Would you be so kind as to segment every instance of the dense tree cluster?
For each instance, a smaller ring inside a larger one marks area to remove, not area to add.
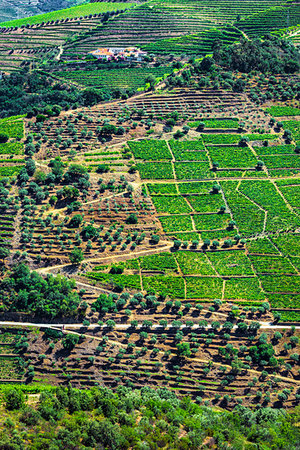
[[[51,275],[47,275],[46,280],[36,272],[32,272],[25,264],[21,263],[13,267],[12,272],[8,272],[0,284],[0,299],[2,306],[2,311],[25,311],[45,317],[55,318],[57,316],[67,316],[76,314],[81,300],[80,296],[75,290],[75,282],[59,275],[55,277]]]
[[[192,60],[190,65],[179,73],[172,73],[166,80],[166,85],[177,86],[188,86],[202,90],[207,88],[218,89],[223,89],[235,92],[242,92],[248,89],[251,100],[258,103],[273,99],[284,101],[288,99],[299,98],[300,84],[293,82],[292,78],[288,79],[277,78],[275,74],[293,74],[299,70],[299,60],[298,51],[294,45],[286,40],[272,36],[268,36],[263,39],[245,40],[229,46],[223,45],[218,41],[215,42],[213,57],[206,57],[199,61]]]
[[[104,100],[108,100],[113,97],[117,97],[119,93],[111,92],[107,90],[102,90],[91,88],[80,90],[73,86],[69,86],[63,83],[55,82],[48,76],[40,72],[30,72],[25,68],[8,76],[4,76],[0,83],[0,117],[7,117],[20,114],[28,114],[28,117],[37,116],[37,121],[42,122],[46,117],[57,116],[62,109],[67,110],[71,108],[76,108],[80,106],[89,106]]]
[[[221,46],[217,45],[213,54],[213,59],[219,64],[229,69],[248,73],[253,70],[257,70],[263,73],[269,72],[278,74],[283,73],[296,73],[299,69],[299,55],[295,46],[288,41],[270,35],[264,39],[244,40],[239,43],[228,46]]]
[[[71,449],[104,448],[115,450],[134,448],[139,449],[162,448],[174,448],[182,450],[203,448],[203,443],[208,441],[216,448],[233,448],[296,449],[300,438],[300,434],[297,424],[299,420],[299,410],[288,414],[282,411],[269,408],[261,408],[256,411],[252,411],[240,405],[232,412],[218,411],[197,405],[188,398],[178,399],[175,394],[164,389],[155,390],[145,387],[138,391],[122,386],[118,388],[116,394],[106,388],[95,387],[89,391],[60,387],[55,390],[42,392],[37,407],[26,405],[22,392],[16,387],[9,388],[5,395],[5,404],[7,411],[16,423],[17,427],[7,426],[0,431],[0,447],[18,450],[28,446],[29,442],[31,448]]]

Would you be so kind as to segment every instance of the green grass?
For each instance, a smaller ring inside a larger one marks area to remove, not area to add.
[[[172,167],[171,163],[167,162],[163,162],[157,163],[145,162],[147,163],[138,163],[137,165],[137,169],[139,170],[141,178],[144,179],[174,179]]]
[[[188,231],[192,231],[193,229],[191,217],[187,215],[179,215],[177,216],[172,216],[160,217],[160,221],[163,227],[164,231],[168,233],[173,232]]]
[[[210,263],[209,259],[205,253],[197,252],[181,251],[176,253],[176,258],[183,275],[216,275],[216,272]]]
[[[122,9],[128,8],[134,5],[133,3],[125,3],[95,2],[60,10],[47,13],[10,21],[0,23],[0,27],[14,27],[29,24],[41,24],[39,23],[55,20],[60,20],[68,18],[76,18],[82,16],[87,16],[91,14],[98,14],[103,13],[107,11],[114,11]]]
[[[158,213],[178,214],[187,213],[191,212],[191,208],[187,202],[183,197],[179,196],[169,195],[170,196],[164,195],[166,196],[153,196],[152,199],[154,205]]]
[[[259,285],[257,278],[233,278],[226,280],[224,297],[228,300],[243,299],[256,301],[265,300],[265,297]]]
[[[221,279],[216,277],[187,277],[186,279],[187,299],[213,299],[220,298],[221,296],[223,283]]]
[[[220,251],[216,252],[210,252],[208,256],[216,271],[222,276],[248,275],[252,275],[254,274],[251,266],[251,262],[248,258],[243,251]]]
[[[144,140],[142,141],[128,141],[128,145],[130,149],[133,153],[135,158],[139,159],[148,160],[171,160],[172,158],[170,151],[165,141],[153,140]]]

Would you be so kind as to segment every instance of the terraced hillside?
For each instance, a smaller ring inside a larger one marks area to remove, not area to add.
[[[273,8],[257,14],[255,14],[239,22],[236,22],[236,25],[248,35],[251,37],[255,37],[257,36],[264,35],[280,28],[290,27],[299,25],[300,21],[300,7],[298,2],[290,2],[283,6]]]
[[[175,44],[174,49],[175,53],[180,51],[203,54],[211,49],[211,44],[215,38],[228,42],[238,37],[238,32],[234,31],[219,35],[215,29],[234,22],[238,28],[242,27],[245,32],[254,34],[258,26],[260,33],[273,30],[281,9],[275,9],[284,3],[279,0],[268,0],[261,2],[253,0],[227,2],[185,1],[153,1],[141,4],[123,3],[97,2],[39,16],[3,24],[0,35],[0,69],[10,72],[32,60],[41,62],[54,59],[73,60],[86,57],[88,53],[96,48],[106,46],[139,46],[151,43],[149,51],[166,53],[174,41],[160,41],[166,39],[187,36]],[[296,5],[291,4],[289,8],[291,20],[289,25],[298,24],[299,12]],[[105,12],[114,11],[118,13],[134,6],[135,8],[120,14],[102,16]],[[282,27],[286,26],[282,13],[281,17]],[[214,29],[207,35],[200,32]],[[253,13],[257,18],[251,21]],[[266,10],[267,20],[263,17]]]
[[[140,45],[168,38],[197,33],[235,21],[238,15],[246,15],[261,11],[272,6],[280,5],[282,2],[273,1],[259,2],[252,0],[240,2],[236,0],[232,2],[199,2],[187,0],[179,3],[171,1],[151,2],[139,6],[132,11],[129,11],[115,20],[111,20],[106,24],[83,37],[78,38],[74,43],[66,46],[63,58],[68,59],[83,56],[94,48],[106,46],[119,46]]]
[[[0,22],[8,21],[31,16],[65,8],[78,4],[83,2],[80,0],[2,0],[0,7]]]
[[[60,430],[60,447],[74,448],[74,423],[84,420],[78,404],[90,405],[91,396],[82,389],[94,386],[95,404],[86,408],[96,435],[100,413],[112,418],[115,410],[127,438],[121,446],[107,440],[100,443],[106,448],[137,448],[137,441],[131,434],[129,418],[108,396],[106,386],[118,391],[120,397],[130,396],[126,412],[134,410],[139,397],[129,389],[142,387],[140,395],[146,395],[150,413],[144,407],[136,420],[153,435],[153,448],[174,446],[173,439],[162,440],[153,428],[154,420],[167,414],[172,434],[190,414],[190,400],[220,409],[239,410],[250,424],[250,407],[261,415],[264,407],[295,410],[300,398],[299,343],[300,333],[300,119],[298,50],[285,39],[298,28],[276,29],[262,19],[296,7],[296,3],[241,1],[154,0],[140,4],[101,2],[102,12],[89,15],[1,29],[2,57],[11,71],[24,59],[37,58],[30,68],[0,80],[1,116],[10,111],[28,113],[0,120],[0,384],[12,381],[28,392],[38,382],[37,412],[54,423],[60,415],[56,400],[49,396],[49,385],[68,385],[69,402],[62,388],[56,392],[68,411],[68,434]],[[85,56],[90,49],[107,44],[145,46],[149,53],[142,62],[122,61],[100,62]],[[203,440],[199,429],[190,441],[191,424],[182,429],[183,449],[218,447],[220,440]],[[157,410],[149,387],[157,389],[165,400],[181,396],[182,416],[173,416],[167,406]],[[261,448],[254,421],[248,442],[241,440],[240,434],[231,447]],[[35,405],[17,415],[32,434]],[[82,447],[96,448],[98,441],[83,433]],[[2,406],[4,421],[16,438],[24,427],[12,427]],[[251,40],[254,28],[259,36],[274,30],[273,35]],[[268,408],[267,415],[276,421],[279,413]],[[81,388],[77,403],[72,385]],[[168,422],[160,419],[160,429],[167,430]],[[40,448],[51,433],[43,433]],[[83,7],[93,8],[100,4],[94,1]],[[232,430],[225,430],[227,446]],[[10,446],[0,437],[0,448]],[[73,424],[70,413],[74,409],[77,417]]]
[[[181,37],[161,40],[148,44],[143,47],[144,50],[152,53],[163,54],[167,55],[172,54],[206,55],[212,52],[216,40],[221,42],[226,45],[229,45],[239,40],[243,35],[241,31],[234,27],[228,26],[223,28],[213,28],[193,35],[189,35]]]
[[[28,20],[24,22],[23,26],[19,28],[13,25],[9,27],[3,27],[0,31],[0,69],[9,72],[31,61],[55,60],[61,52],[60,48],[66,41],[75,35],[79,34],[98,26],[103,18],[104,11],[120,11],[130,7],[131,3],[103,2],[97,2],[87,8],[83,9],[79,7],[69,9],[65,14],[65,18],[62,17],[60,12],[49,13],[48,15],[43,15],[41,19],[37,19],[38,16],[34,16],[34,23],[29,26],[25,26]],[[84,14],[85,10],[89,14]]]

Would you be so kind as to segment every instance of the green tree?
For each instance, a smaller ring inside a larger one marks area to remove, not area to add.
[[[79,264],[84,258],[84,257],[83,253],[81,249],[76,247],[77,248],[74,248],[69,257],[71,263],[74,264]]]
[[[79,335],[71,334],[72,333],[68,334],[67,335],[62,341],[62,344],[65,349],[67,350],[71,350],[78,344],[79,340]]]

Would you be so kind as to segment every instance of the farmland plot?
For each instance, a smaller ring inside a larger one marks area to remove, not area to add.
[[[193,231],[193,226],[192,221],[190,216],[186,215],[176,215],[172,216],[163,216],[159,219],[163,227],[163,228],[166,233],[173,232]]]
[[[156,163],[146,162],[144,163],[139,163],[137,164],[137,168],[139,171],[140,175],[142,179],[154,179],[152,180],[161,179],[174,179],[173,171],[171,163],[166,162],[162,162],[158,164]]]
[[[199,215],[194,215],[193,218],[195,224],[195,228],[199,231],[215,230],[224,229],[228,226],[230,219],[230,215],[228,214],[197,214]]]
[[[287,258],[280,256],[264,256],[260,255],[258,256],[252,255],[250,258],[253,264],[255,271],[259,274],[263,274],[265,273],[282,275],[283,274],[296,274],[297,272]]]
[[[232,300],[236,299],[252,301],[265,301],[265,296],[259,285],[258,279],[254,277],[251,278],[231,278],[225,282],[225,289],[224,298],[228,300]]]
[[[187,277],[186,279],[187,299],[211,299],[220,298],[221,296],[223,283],[222,280],[216,277]]]
[[[187,199],[190,204],[195,211],[203,213],[208,212],[213,212],[217,213],[224,204],[224,202],[223,197],[219,194],[200,194],[202,195],[194,196],[188,196]]]
[[[152,277],[154,276],[143,276],[143,285],[146,290],[153,290],[160,294],[166,295],[173,299],[177,298],[181,299],[184,298],[184,282],[181,277],[171,276],[159,276]]]
[[[210,170],[208,160],[207,162],[175,162],[174,164],[175,168],[176,176],[178,180],[199,180],[207,178],[212,178],[213,176]]]
[[[128,144],[129,148],[137,159],[150,160],[171,160],[172,158],[170,151],[165,141],[151,140],[143,140],[141,141],[129,141]]]
[[[183,275],[195,275],[199,274],[204,275],[216,275],[216,271],[211,264],[206,254],[204,253],[183,251],[176,253],[176,258]]]
[[[257,163],[257,159],[256,158],[249,147],[237,147],[233,146],[227,147],[215,146],[207,147],[211,158],[213,162],[218,162],[220,168],[254,168]]]
[[[264,182],[260,181],[249,181],[244,181],[240,184],[239,191],[255,202],[268,213],[266,228],[267,231],[277,231],[279,226],[282,229],[294,228],[300,225],[300,220],[298,216],[290,211],[282,198],[277,191],[273,184],[268,181]]]
[[[175,271],[177,270],[177,266],[175,258],[172,253],[159,253],[161,254],[145,256],[140,258],[140,266],[142,270],[159,270],[157,271],[164,270],[170,270]]]
[[[187,202],[184,197],[172,195],[168,196],[162,196],[156,195],[158,196],[153,196],[152,200],[155,207],[159,215],[160,213],[175,214],[180,214],[187,213],[191,212],[191,208]]]
[[[247,245],[248,252],[251,254],[266,254],[270,255],[275,254],[279,255],[279,251],[269,239],[268,237],[264,237],[256,240],[251,240]]]
[[[220,251],[216,252],[210,252],[208,256],[216,271],[222,276],[248,275],[254,275],[254,273],[251,266],[251,262],[248,258],[243,251],[231,251],[229,252]]]

